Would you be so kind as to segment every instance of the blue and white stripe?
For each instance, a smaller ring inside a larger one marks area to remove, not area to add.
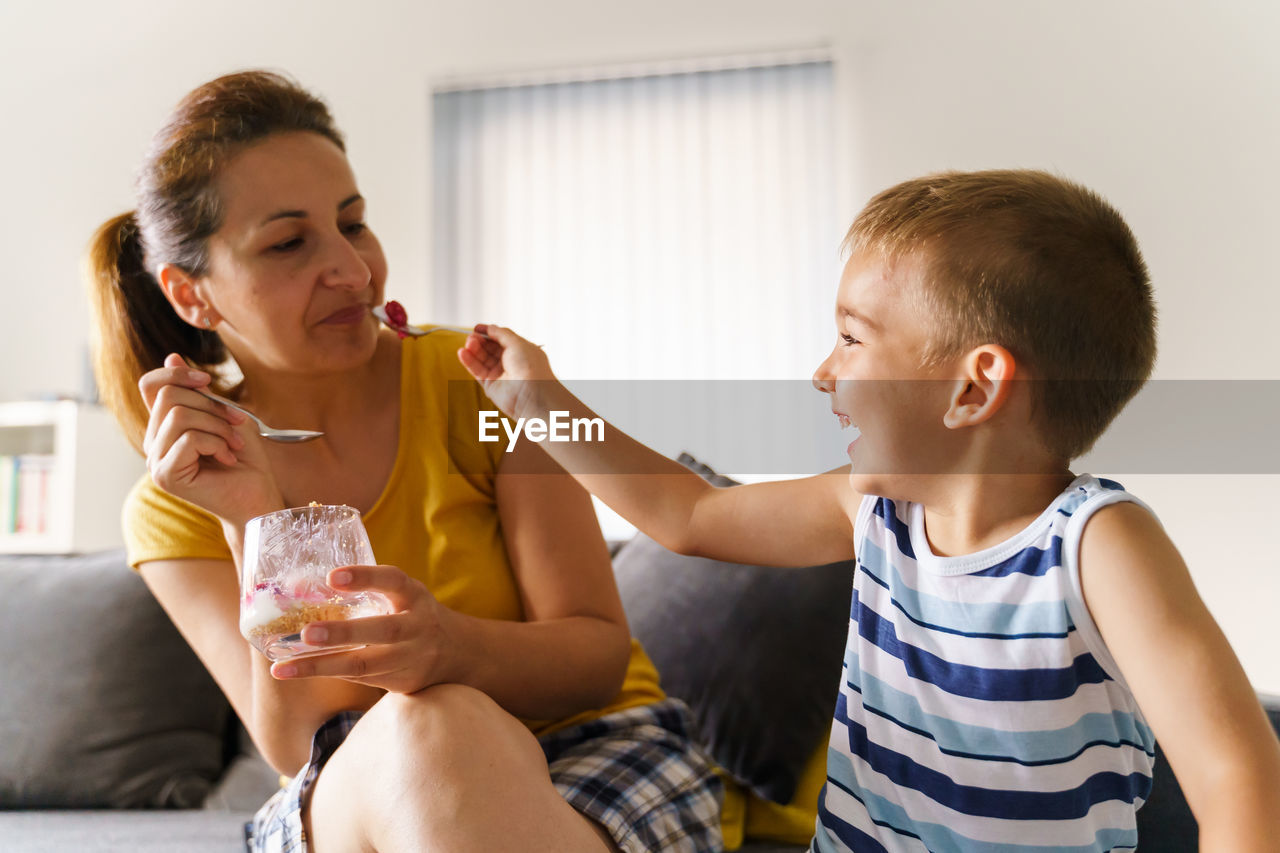
[[[1119,500],[1136,500],[1114,482],[1081,475],[1027,528],[1001,545],[964,557],[941,558],[928,551],[922,506],[866,497],[859,512],[856,534],[858,561],[847,644],[813,849],[817,853],[884,851],[891,853],[1045,853],[1052,850],[1085,853],[1136,848],[1136,811],[1150,792],[1155,740],[1092,622],[1081,596],[1076,557],[1083,523],[1096,509]]]

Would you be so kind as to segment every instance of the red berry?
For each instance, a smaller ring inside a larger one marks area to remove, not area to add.
[[[386,302],[384,308],[388,319],[391,325],[399,327],[404,327],[407,323],[407,313],[403,306],[396,301],[392,300]]]

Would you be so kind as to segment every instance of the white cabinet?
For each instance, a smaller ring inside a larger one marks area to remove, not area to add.
[[[120,519],[123,498],[145,469],[144,461],[126,441],[111,415],[103,407],[70,401],[0,403],[0,553],[73,553],[122,546]]]

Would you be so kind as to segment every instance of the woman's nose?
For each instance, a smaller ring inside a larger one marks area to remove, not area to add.
[[[332,241],[326,260],[323,276],[323,283],[329,286],[362,289],[370,283],[372,274],[369,266],[354,246],[344,236]]]

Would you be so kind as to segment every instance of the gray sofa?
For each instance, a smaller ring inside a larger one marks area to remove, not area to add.
[[[125,851],[144,853],[230,853],[243,849],[243,824],[278,785],[278,778],[257,753],[217,687],[119,551],[70,556],[0,556],[0,641],[9,652],[0,659],[0,849],[6,853]],[[850,585],[851,566],[817,567],[788,576],[785,590],[774,572],[714,563],[695,567],[642,536],[615,548],[615,568],[632,627],[661,669],[667,690],[689,700],[718,762],[780,803],[789,800],[802,765],[824,737],[831,713],[830,686],[838,676]],[[755,838],[740,849],[754,853],[781,853],[805,848]],[[736,648],[735,665],[723,666],[708,651],[721,644]]]
[[[243,849],[242,826],[279,780],[256,753],[225,699],[119,551],[63,557],[0,557],[0,728],[0,849],[6,853],[128,851],[135,853],[232,853]],[[782,572],[673,555],[642,534],[614,549],[614,570],[632,628],[656,662],[668,692],[689,702],[704,742],[718,762],[759,796],[782,803],[790,799],[804,763],[827,735],[846,627],[853,566],[843,563]],[[1143,849],[1174,853],[1196,850],[1196,825],[1161,755],[1152,796],[1138,816]],[[749,839],[742,850],[757,853],[804,850],[765,838]],[[1262,697],[1274,724],[1280,729],[1280,697]],[[708,479],[729,483],[703,468]]]

